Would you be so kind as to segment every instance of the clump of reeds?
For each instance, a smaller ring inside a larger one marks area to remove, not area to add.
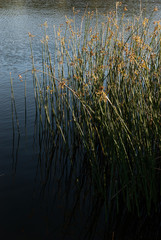
[[[112,12],[100,17],[97,12],[87,12],[83,15],[81,23],[77,22],[77,12],[73,11],[73,19],[66,18],[66,23],[55,30],[54,26],[55,39],[53,56],[49,48],[49,38],[47,34],[47,23],[43,24],[45,34],[42,40],[42,70],[36,68],[34,64],[34,56],[32,50],[32,39],[33,35],[29,34],[31,45],[33,67],[35,98],[41,124],[45,124],[47,131],[54,138],[59,134],[66,145],[66,152],[74,147],[81,148],[88,166],[88,173],[92,181],[94,190],[105,202],[105,206],[109,208],[113,200],[119,208],[119,200],[125,203],[129,210],[137,209],[139,214],[141,208],[145,205],[149,213],[153,205],[159,204],[161,185],[161,135],[161,53],[161,24],[159,20],[153,23],[148,19],[142,16],[136,17],[131,21],[126,18],[126,7],[122,16],[118,19],[117,12]]]

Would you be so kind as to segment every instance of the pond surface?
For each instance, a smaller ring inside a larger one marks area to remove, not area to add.
[[[66,0],[0,0],[0,88],[0,235],[1,239],[84,239],[82,233],[86,233],[86,239],[90,239],[90,231],[93,231],[91,239],[105,239],[104,232],[107,227],[103,222],[104,217],[101,211],[101,202],[93,201],[91,195],[88,191],[88,183],[82,195],[80,194],[81,190],[72,185],[70,181],[73,177],[69,178],[70,174],[76,174],[70,172],[64,160],[61,166],[56,162],[54,166],[55,171],[49,177],[46,185],[46,168],[45,163],[41,164],[42,157],[47,151],[40,154],[40,146],[35,132],[37,127],[35,123],[35,108],[33,88],[33,83],[31,73],[26,73],[26,78],[27,86],[26,90],[27,98],[27,117],[25,114],[24,83],[19,80],[18,75],[32,68],[30,54],[30,50],[28,32],[36,35],[33,45],[35,55],[37,60],[36,64],[39,65],[41,58],[41,48],[40,41],[42,34],[41,24],[47,21],[49,28],[49,35],[52,39],[53,29],[53,25],[58,26],[65,21],[65,15],[72,17],[72,7],[81,10],[77,18],[81,17],[87,7],[92,10],[98,9],[100,13],[115,10],[115,0],[89,0],[91,1]],[[10,72],[13,79],[15,93],[16,105],[20,127],[20,139],[17,133],[16,123],[13,132],[12,119],[10,78]],[[128,0],[124,0],[122,5],[128,8],[127,16],[131,17],[139,12],[140,8],[140,1]],[[154,17],[158,18],[161,13],[161,2],[153,0],[142,0],[142,7],[146,7],[148,17],[150,12],[157,5],[159,10]],[[61,155],[62,148],[58,150],[54,159],[66,159],[67,157]],[[88,219],[93,219],[91,223]],[[86,193],[86,202],[84,197]],[[98,222],[94,219],[97,217]],[[62,172],[65,173],[62,177]]]

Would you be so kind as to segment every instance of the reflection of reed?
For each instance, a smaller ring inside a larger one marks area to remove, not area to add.
[[[12,168],[14,172],[15,175],[16,171],[17,163],[18,159],[18,155],[20,139],[20,133],[19,122],[17,114],[16,105],[14,96],[13,87],[13,81],[10,73],[11,89],[11,104],[12,120],[12,128],[13,132],[12,149]],[[15,122],[16,120],[17,131],[16,133],[15,129]],[[15,119],[14,117],[15,115]]]
[[[19,147],[20,141],[20,135],[18,135],[16,140],[15,142],[15,135],[13,132],[13,138],[12,153],[12,169],[14,174],[16,174],[16,171],[18,160]],[[16,145],[15,143],[16,142]]]
[[[55,138],[53,140],[45,128],[42,129],[41,123],[37,122],[41,126],[34,128],[39,130],[37,134],[38,139],[34,143],[39,145],[34,147],[39,150],[38,159],[38,163],[36,177],[37,178],[36,182],[41,181],[41,194],[42,198],[49,198],[51,199],[53,207],[60,197],[61,200],[59,201],[64,203],[64,220],[61,224],[62,239],[66,237],[67,232],[73,227],[74,228],[76,217],[79,225],[78,217],[84,206],[86,210],[86,214],[83,213],[84,217],[83,227],[86,220],[86,231],[90,231],[88,233],[95,234],[95,233],[99,219],[98,216],[102,210],[103,202],[92,200],[92,188],[93,188],[91,184],[90,173],[88,173],[88,166],[84,157],[82,150],[82,146],[77,146],[77,139],[72,139],[72,146],[69,152],[67,148],[60,133],[55,134]],[[50,235],[54,234],[54,230],[51,230]],[[87,226],[91,226],[89,229]],[[87,233],[85,231],[83,234]],[[87,214],[87,210],[89,211]]]

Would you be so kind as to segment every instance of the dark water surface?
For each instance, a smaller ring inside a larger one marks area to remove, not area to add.
[[[72,171],[68,163],[68,156],[63,155],[63,147],[59,146],[59,141],[54,154],[55,163],[52,163],[52,172],[47,172],[47,167],[45,163],[46,155],[51,146],[48,145],[41,150],[44,139],[40,140],[36,133],[38,128],[35,118],[35,108],[32,77],[30,73],[26,73],[27,90],[27,117],[25,117],[24,83],[18,79],[18,75],[31,68],[30,48],[29,46],[28,31],[36,35],[34,43],[34,52],[37,60],[36,64],[39,65],[41,61],[41,47],[40,43],[41,35],[41,24],[47,21],[49,28],[49,35],[52,39],[53,30],[52,25],[58,26],[65,21],[65,15],[72,16],[72,6],[80,10],[79,17],[82,15],[86,7],[93,10],[96,8],[101,12],[113,11],[115,7],[115,0],[92,0],[88,1],[68,0],[0,0],[0,239],[85,239],[90,239],[91,232],[91,239],[105,239],[104,231],[108,228],[104,224],[104,215],[101,209],[102,203],[93,198],[88,185],[82,177],[82,182],[78,186],[73,183],[78,176],[76,172]],[[16,123],[13,133],[12,120],[11,101],[10,72],[13,79],[18,117],[20,124],[20,130],[21,134],[19,139],[17,132]],[[137,15],[140,8],[140,1],[128,0],[122,3],[130,10],[126,13],[129,16]],[[147,15],[157,5],[160,10],[161,6],[160,1],[144,0],[142,5],[147,7]],[[159,9],[156,18],[161,13]],[[82,154],[78,152],[79,158]]]

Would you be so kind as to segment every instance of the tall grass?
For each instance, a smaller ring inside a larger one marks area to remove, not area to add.
[[[137,211],[139,215],[142,208],[146,206],[146,211],[150,212],[153,207],[158,208],[161,190],[161,111],[161,26],[160,21],[153,22],[141,15],[131,21],[126,18],[126,7],[122,16],[118,18],[117,11],[101,16],[96,12],[85,12],[80,23],[78,20],[77,13],[73,8],[73,19],[66,18],[66,22],[57,29],[54,27],[55,40],[52,44],[55,48],[52,53],[49,48],[50,39],[47,33],[47,23],[43,23],[44,33],[42,41],[42,69],[36,69],[34,62],[34,52],[32,48],[33,35],[29,32],[33,68],[35,99],[36,106],[39,114],[40,124],[44,127],[46,136],[50,136],[56,147],[58,134],[66,146],[64,150],[72,156],[75,149],[81,149],[87,170],[87,175],[91,180],[94,193],[104,201],[106,215],[114,201],[119,211],[120,202],[126,205],[129,211]],[[157,10],[155,7],[152,14]]]

